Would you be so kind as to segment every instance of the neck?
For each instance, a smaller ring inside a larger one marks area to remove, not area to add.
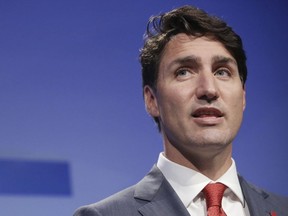
[[[212,180],[217,180],[228,170],[232,163],[231,155],[232,149],[232,143],[222,148],[217,149],[213,148],[209,149],[205,149],[205,151],[202,151],[201,154],[193,152],[188,152],[182,153],[172,145],[168,146],[165,145],[164,153],[167,158],[172,161],[181,165],[189,168],[201,173],[206,176]]]

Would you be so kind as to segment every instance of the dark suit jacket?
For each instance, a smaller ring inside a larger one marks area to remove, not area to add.
[[[188,212],[172,188],[159,169],[155,165],[150,172],[137,184],[101,201],[97,203],[82,207],[75,212],[74,216],[154,216],[189,216]],[[277,214],[272,216],[288,216],[288,198],[281,197],[264,191],[253,186],[247,183],[243,178],[239,176],[240,182],[245,199],[248,205],[251,216],[270,216],[273,211]],[[236,211],[234,216],[237,216]]]

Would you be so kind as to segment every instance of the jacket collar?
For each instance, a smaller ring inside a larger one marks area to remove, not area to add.
[[[173,189],[163,175],[159,169],[154,165],[152,169],[147,176],[146,176],[136,185],[134,197],[136,199],[140,202],[143,202],[143,205],[137,210],[144,216],[152,215],[159,216],[173,216],[178,215],[189,216],[189,214],[185,207],[182,203]]]
[[[239,178],[240,183],[246,203],[248,204],[249,211],[251,216],[268,216],[273,211],[273,207],[267,201],[267,200],[269,196],[266,192],[256,187],[251,185],[246,181],[244,179],[241,175]]]

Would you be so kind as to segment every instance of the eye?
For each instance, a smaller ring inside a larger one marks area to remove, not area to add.
[[[189,69],[187,68],[181,68],[177,70],[176,73],[176,77],[180,77],[183,78],[189,76],[191,73]]]
[[[225,68],[220,68],[216,70],[214,74],[216,76],[223,78],[227,78],[231,77],[231,73],[229,69]]]

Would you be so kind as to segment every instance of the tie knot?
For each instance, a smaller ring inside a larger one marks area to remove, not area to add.
[[[213,184],[208,184],[203,190],[204,195],[206,200],[207,208],[209,208],[213,206],[217,206],[221,207],[222,198],[225,190],[227,187],[227,186],[221,183],[211,183]]]

